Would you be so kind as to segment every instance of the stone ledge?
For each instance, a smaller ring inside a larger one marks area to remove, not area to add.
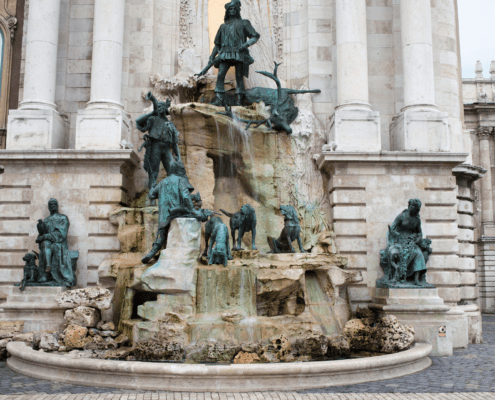
[[[428,356],[432,350],[432,346],[426,343],[416,343],[412,349],[399,353],[369,358],[302,363],[230,365],[184,364],[170,364],[90,359],[79,359],[35,351],[20,342],[10,342],[7,349],[11,356],[7,361],[7,366],[13,371],[38,379],[43,379],[72,384],[124,389],[206,392],[210,391],[231,392],[289,390],[302,390],[360,383],[400,377],[421,371],[429,367],[433,363]]]
[[[137,166],[139,162],[139,158],[135,151],[127,149],[117,150],[86,150],[64,149],[45,149],[43,150],[0,150],[0,162],[5,161],[23,161],[39,161],[43,162],[48,161],[86,161],[90,162],[99,161],[97,162],[108,161],[112,162],[119,161],[129,161],[133,166]]]
[[[392,151],[372,152],[344,152],[339,150],[330,152],[323,152],[316,160],[319,169],[323,169],[326,163],[345,162],[374,163],[407,163],[452,164],[452,168],[458,165],[465,163],[468,153],[433,152]]]

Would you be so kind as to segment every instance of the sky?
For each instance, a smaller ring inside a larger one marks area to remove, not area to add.
[[[491,61],[495,59],[495,0],[458,0],[459,25],[462,69],[462,78],[474,78],[475,75],[474,70],[477,59],[481,61],[483,65],[483,74],[486,79],[490,77],[489,69]]]

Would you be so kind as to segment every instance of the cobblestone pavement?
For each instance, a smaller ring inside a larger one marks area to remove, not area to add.
[[[342,400],[374,399],[379,400],[408,400],[412,399],[425,400],[473,400],[478,399],[495,400],[495,315],[483,315],[483,344],[470,346],[466,349],[455,350],[453,357],[432,357],[433,365],[426,370],[415,374],[400,378],[354,385],[330,387],[323,389],[311,390],[299,393],[293,392],[221,393],[204,393],[141,392],[71,385],[29,378],[13,372],[6,367],[4,363],[0,363],[0,400],[170,400],[331,400],[335,399]]]

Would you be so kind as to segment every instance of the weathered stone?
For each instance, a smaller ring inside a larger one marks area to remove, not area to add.
[[[89,330],[88,328],[88,334],[91,336],[95,336],[100,335],[100,331],[99,330],[94,328],[90,328]]]
[[[64,342],[67,348],[76,349],[82,349],[86,343],[92,339],[87,336],[88,332],[88,328],[76,325],[70,325],[64,330],[63,334]]]
[[[346,358],[350,357],[350,346],[347,337],[342,335],[337,335],[339,336],[329,337],[327,343],[328,343],[327,356],[331,358]]]
[[[258,315],[264,316],[291,315],[300,315],[304,310],[304,295],[302,289],[302,280],[304,277],[304,269],[278,269],[270,270],[260,270],[257,276],[257,302]]]
[[[23,333],[17,334],[14,336],[13,337],[13,341],[19,342],[23,342],[27,344],[28,346],[32,347],[35,341],[33,332],[29,332],[31,333]]]
[[[221,316],[222,320],[233,323],[234,324],[238,324],[244,317],[244,315],[240,313],[236,312],[224,312],[226,313],[222,313]]]
[[[225,362],[223,363],[231,362],[235,355],[239,350],[239,346],[229,342],[205,341],[201,341],[199,342],[192,343],[186,347],[186,362],[195,362],[199,363],[208,362]]]
[[[362,350],[366,351],[379,352],[381,348],[381,339],[377,328],[365,325],[361,320],[354,319],[347,322],[343,329],[343,333],[349,340],[350,347],[351,351],[358,351]]]
[[[133,355],[136,360],[150,361],[154,361],[158,360],[163,361],[183,361],[185,349],[183,344],[174,342],[164,343],[160,343],[152,341],[148,341],[137,343],[133,352]]]
[[[122,334],[121,334],[114,339],[116,344],[120,347],[123,346],[129,342],[129,338],[126,336]]]
[[[15,335],[22,332],[23,330],[24,325],[24,321],[0,321],[0,340],[2,339],[11,338]]]
[[[379,322],[382,344],[381,351],[387,353],[392,353],[409,349],[414,342],[414,327],[407,325],[402,325],[394,315],[388,315],[380,318]]]
[[[369,326],[373,326],[377,321],[377,316],[376,312],[368,308],[362,308],[358,307],[356,311],[356,317],[361,320],[361,322],[365,325]]]
[[[66,320],[68,324],[94,328],[100,320],[100,311],[92,307],[83,306],[79,306],[73,309],[69,309],[65,311],[64,319]]]
[[[296,338],[293,341],[295,349],[296,354],[300,356],[307,356],[313,359],[320,359],[326,355],[328,347],[328,343],[326,336],[322,335],[308,335]]]
[[[115,329],[115,324],[112,322],[106,322],[102,321],[97,324],[97,329],[99,329],[101,331],[114,331]]]
[[[272,337],[272,338],[261,343],[260,349],[258,354],[262,362],[278,362],[282,361],[287,362],[294,361],[294,356],[290,353],[292,353],[292,349],[290,341],[284,335]]]
[[[59,347],[58,351],[61,352],[65,352],[67,351],[67,347],[65,346],[59,346]]]
[[[116,337],[120,334],[119,333],[118,331],[109,330],[99,331],[100,336],[105,337]]]
[[[50,333],[42,332],[44,333],[41,333],[40,343],[39,345],[40,349],[47,351],[57,351],[60,347],[60,346],[54,334]]]
[[[109,290],[101,287],[88,287],[81,289],[77,289],[66,291],[58,295],[56,299],[57,303],[62,307],[67,308],[75,308],[79,306],[93,307],[102,310],[110,309],[112,296]]]
[[[250,353],[241,351],[235,356],[234,360],[234,364],[246,364],[257,363],[261,362],[261,361],[259,357],[256,353]]]
[[[241,351],[247,353],[259,353],[260,349],[260,344],[259,342],[255,343],[251,342],[246,342],[248,343],[242,343],[241,346]]]
[[[7,338],[5,339],[1,339],[0,342],[0,360],[6,359],[8,354],[6,348],[8,343],[12,341],[12,339],[11,338]]]
[[[95,336],[91,338],[85,343],[83,348],[86,350],[113,350],[118,348],[117,344],[113,338],[109,337],[104,338],[100,336]]]
[[[133,352],[133,348],[131,347],[124,347],[114,350],[110,350],[106,351],[104,358],[107,359],[126,359]]]

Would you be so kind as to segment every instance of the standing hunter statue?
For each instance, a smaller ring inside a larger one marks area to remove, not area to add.
[[[207,67],[197,75],[205,75],[211,66],[215,66],[219,70],[215,89],[216,99],[213,104],[219,106],[223,106],[225,98],[225,89],[224,85],[227,72],[233,66],[235,67],[236,83],[237,104],[242,106],[245,95],[245,91],[243,77],[249,78],[249,66],[255,61],[249,54],[248,48],[257,42],[260,36],[253,27],[249,20],[242,19],[240,14],[241,4],[241,0],[233,0],[225,5],[226,11],[223,24],[219,28],[214,41],[215,46],[211,54]]]
[[[178,145],[179,139],[179,134],[173,122],[169,121],[167,115],[169,115],[170,99],[165,102],[159,102],[149,91],[145,98],[152,101],[153,105],[153,112],[143,115],[136,119],[136,127],[142,132],[149,132],[143,136],[144,142],[140,149],[145,145],[144,170],[148,173],[150,190],[154,187],[157,182],[160,165],[161,161],[167,173],[170,176],[170,167],[174,159],[180,161],[181,159]]]

